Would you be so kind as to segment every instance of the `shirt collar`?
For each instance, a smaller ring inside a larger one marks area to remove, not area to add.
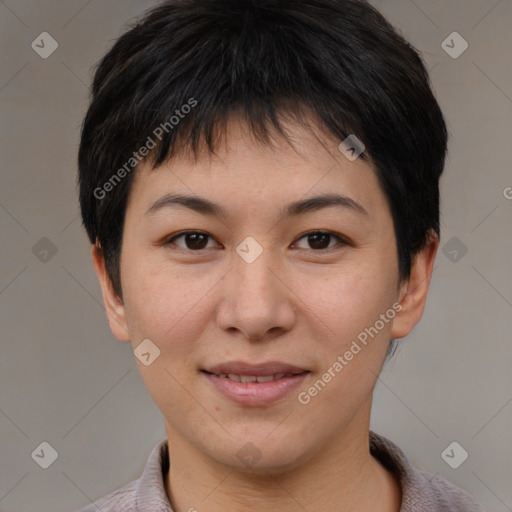
[[[138,481],[136,489],[136,508],[137,512],[173,512],[172,508],[166,493],[164,480],[167,476],[169,464],[168,444],[166,440],[155,446],[150,454],[146,467],[141,477]]]
[[[426,496],[430,495],[430,489],[425,487],[435,475],[431,475],[426,473],[421,473],[413,467],[402,450],[394,443],[388,439],[370,430],[370,453],[385,467],[393,474],[398,481],[402,497],[400,510],[417,510],[418,500],[422,500]]]
[[[144,471],[137,484],[136,491],[136,512],[174,512],[167,496],[164,483],[169,469],[169,456],[167,439],[153,448]],[[418,500],[418,493],[425,484],[425,479],[412,467],[405,454],[398,446],[388,439],[370,430],[369,434],[370,448],[370,453],[397,478],[402,494],[402,509]]]

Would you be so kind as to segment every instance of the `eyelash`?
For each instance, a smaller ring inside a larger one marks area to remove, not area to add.
[[[304,234],[298,238],[298,241],[309,236],[319,234],[329,236],[338,240],[340,246],[352,245],[352,243],[345,237],[331,231],[315,230]],[[162,245],[166,246],[175,245],[174,241],[179,238],[192,234],[204,235],[210,239],[214,238],[207,233],[200,231],[184,231],[165,240]],[[329,252],[336,248],[336,246],[323,249],[310,249],[314,252]],[[201,249],[197,250],[187,249],[177,246],[181,250],[188,252],[193,252],[198,253],[207,249]],[[301,250],[309,250],[307,249],[298,249]]]

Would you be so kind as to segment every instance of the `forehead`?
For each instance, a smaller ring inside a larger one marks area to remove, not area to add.
[[[145,163],[136,170],[127,209],[145,213],[170,193],[207,198],[221,207],[222,215],[229,213],[232,206],[234,213],[255,216],[261,215],[263,210],[273,208],[283,214],[283,205],[313,196],[329,194],[337,194],[360,206],[373,218],[387,208],[387,201],[379,185],[371,160],[359,158],[351,162],[338,148],[341,141],[317,128],[307,129],[295,123],[283,123],[287,135],[286,139],[278,134],[273,134],[269,143],[257,140],[244,122],[234,118],[229,121],[213,155],[203,147],[195,158],[189,151],[182,151],[155,169]]]

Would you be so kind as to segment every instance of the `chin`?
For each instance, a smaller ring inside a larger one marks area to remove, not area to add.
[[[285,435],[266,437],[269,433],[265,430],[253,435],[247,434],[234,436],[228,440],[223,450],[219,452],[219,443],[212,447],[214,451],[209,455],[219,463],[239,472],[257,475],[278,475],[296,469],[307,461],[304,442],[296,443],[297,435]],[[301,451],[297,450],[300,445]]]

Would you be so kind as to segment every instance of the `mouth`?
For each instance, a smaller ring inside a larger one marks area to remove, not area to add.
[[[277,362],[262,363],[256,365],[243,362],[232,362],[218,365],[205,369],[201,369],[201,373],[205,376],[213,387],[222,397],[227,398],[231,401],[243,406],[260,407],[267,406],[283,398],[300,385],[311,371],[293,365]]]
[[[296,374],[288,373],[279,373],[268,375],[243,375],[231,373],[227,374],[227,373],[216,374],[203,370],[204,372],[217,377],[222,378],[228,379],[235,382],[250,383],[254,383],[256,382],[261,383],[273,381],[278,380],[285,378],[293,377],[296,375],[300,375],[303,373],[307,373],[307,371]]]

